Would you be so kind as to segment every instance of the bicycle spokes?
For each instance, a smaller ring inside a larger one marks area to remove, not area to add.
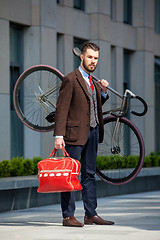
[[[124,118],[109,117],[104,120],[104,131],[105,131],[103,143],[98,145],[98,157],[104,160],[100,163],[104,170],[104,173],[97,168],[97,175],[105,181],[113,184],[117,184],[117,185],[126,183],[130,181],[137,175],[141,168],[144,160],[144,145],[143,140],[140,133],[133,123],[131,123],[128,119]]]
[[[115,124],[115,128],[113,125],[113,133],[112,137],[111,152],[113,154],[119,154],[121,151],[119,140],[120,138],[121,126],[121,122],[120,124],[119,120],[118,118]]]
[[[33,67],[32,67],[25,71],[19,78],[15,87],[14,96],[14,103],[17,114],[24,124],[30,128],[37,131],[49,131],[53,130],[54,121],[54,117],[59,88],[60,88],[63,78],[63,76],[58,70],[46,65],[38,65]],[[21,100],[21,105],[20,103]]]

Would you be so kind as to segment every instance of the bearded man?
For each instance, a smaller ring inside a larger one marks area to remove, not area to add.
[[[81,158],[81,174],[82,196],[85,211],[84,224],[80,222],[74,217],[75,209],[75,199],[74,192],[65,192],[61,193],[61,204],[63,220],[63,226],[83,227],[86,224],[111,225],[115,222],[103,220],[101,217],[99,217],[96,211],[97,206],[96,187],[95,175],[96,171],[96,163],[98,143],[103,141],[104,130],[102,110],[102,104],[108,99],[107,88],[109,84],[106,80],[102,79],[101,81],[95,82],[90,75],[96,69],[99,57],[100,48],[94,43],[88,42],[82,48],[80,57],[81,61],[79,68],[65,76],[60,90],[56,109],[54,134],[55,136],[55,146],[58,150],[64,147],[71,157],[78,160]]]

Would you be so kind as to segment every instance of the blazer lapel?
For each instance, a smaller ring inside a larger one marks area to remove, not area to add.
[[[75,70],[75,73],[77,77],[77,79],[84,91],[88,98],[89,98],[89,94],[85,81],[82,76],[78,68]]]
[[[78,68],[75,70],[75,73],[77,77],[77,79],[84,91],[88,98],[90,99],[89,93],[84,79],[83,78]],[[97,95],[98,104],[101,103],[101,91],[99,87],[95,81],[93,80],[94,85],[96,89]]]

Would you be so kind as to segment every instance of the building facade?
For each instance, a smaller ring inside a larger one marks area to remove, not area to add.
[[[147,154],[160,151],[160,0],[50,0],[0,0],[0,106],[0,161],[22,154],[26,158],[36,156],[40,156],[44,157],[48,156],[54,146],[53,133],[38,133],[31,130],[24,126],[17,118],[13,105],[12,96],[15,83],[19,75],[26,69],[34,65],[41,64],[47,64],[59,69],[64,74],[71,72],[78,64],[77,59],[73,56],[72,49],[74,46],[81,47],[83,43],[89,40],[98,44],[101,48],[99,65],[96,70],[95,74],[99,79],[103,78],[108,80],[113,88],[122,94],[126,87],[130,89],[136,94],[144,98],[148,105],[148,113],[143,117],[139,118],[130,114],[130,119],[134,122],[141,132],[144,139]],[[112,104],[108,102],[104,108],[109,108]],[[138,108],[134,103],[133,107]]]

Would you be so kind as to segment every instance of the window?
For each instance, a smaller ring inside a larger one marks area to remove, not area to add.
[[[85,42],[87,42],[87,40],[83,40],[78,38],[74,38],[74,47],[78,47],[81,51],[83,44],[84,46]],[[78,57],[74,55],[74,68],[75,70],[78,66],[79,68],[80,62],[80,58],[78,58]]]
[[[57,4],[63,6],[64,6],[64,0],[57,0]]]
[[[131,25],[132,23],[132,0],[123,0],[123,6],[124,12],[123,16],[124,20],[124,23],[129,24]]]
[[[160,0],[155,0],[155,32],[160,34]]]
[[[127,50],[124,50],[124,90],[127,89],[131,88],[130,87],[130,58],[131,52]]]
[[[85,11],[85,0],[74,0],[74,8],[77,9],[84,11]]]
[[[131,52],[127,50],[124,50],[124,55],[123,59],[124,65],[123,69],[124,77],[124,84],[123,86],[125,92],[125,90],[130,88],[130,74],[131,68],[130,70],[131,63],[130,65],[131,57]],[[125,153],[129,155],[130,154],[131,154],[129,147],[130,145],[130,132],[128,132],[128,130],[124,128],[125,139],[124,140],[124,149]],[[129,119],[130,117],[129,110],[126,117]]]
[[[13,91],[15,83],[19,76],[22,72],[23,66],[23,30],[21,27],[14,25],[10,25],[10,110],[11,114],[10,115],[11,117],[10,121],[11,127],[11,157],[22,156],[23,156],[23,126],[22,122],[18,118],[13,105]]]
[[[116,19],[116,4],[115,0],[111,0],[110,5],[110,11],[111,19],[114,20]]]
[[[116,48],[115,46],[111,46],[111,87],[114,89],[116,89]],[[117,100],[117,96],[114,94],[113,94],[110,100],[111,100],[112,104],[112,108],[116,108],[117,106],[116,107]]]
[[[64,66],[64,35],[59,33],[57,35],[57,67],[63,74],[65,69]]]
[[[155,150],[156,152],[160,152],[160,57],[155,57]]]

